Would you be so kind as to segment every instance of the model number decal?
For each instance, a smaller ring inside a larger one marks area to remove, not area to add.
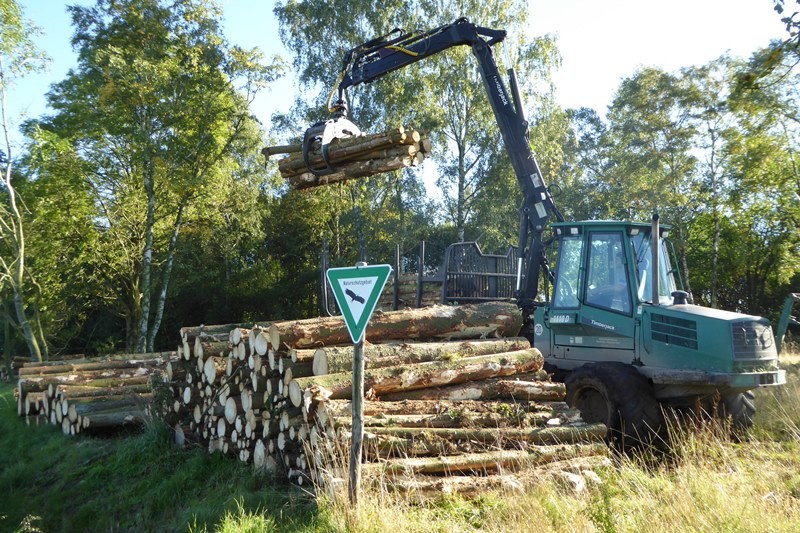
[[[550,322],[556,324],[566,324],[573,323],[573,319],[571,315],[555,315],[550,318]]]

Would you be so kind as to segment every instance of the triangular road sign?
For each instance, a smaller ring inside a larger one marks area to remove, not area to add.
[[[337,268],[330,268],[326,274],[337,303],[341,311],[352,340],[355,345],[362,339],[368,322],[375,308],[387,280],[392,270],[391,266],[387,264]]]

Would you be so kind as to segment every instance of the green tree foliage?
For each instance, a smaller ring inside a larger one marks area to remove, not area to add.
[[[565,143],[566,165],[561,171],[567,184],[566,196],[577,199],[584,194],[592,208],[578,210],[592,218],[621,218],[646,219],[653,210],[661,211],[662,221],[672,224],[680,270],[699,303],[733,310],[770,315],[799,274],[798,187],[797,158],[798,130],[790,111],[796,100],[797,76],[770,74],[753,90],[741,91],[741,76],[747,65],[724,57],[699,67],[688,67],[674,74],[646,68],[622,82],[605,122],[591,110],[570,111],[574,136]]]
[[[747,68],[743,69],[738,73],[735,92],[754,91],[769,85],[769,78],[787,76],[800,62],[800,0],[795,0],[795,6],[791,6],[791,0],[773,0],[774,8],[785,25],[788,36],[782,40],[776,40],[767,48],[753,54]],[[795,120],[799,119],[794,108],[794,113]]]
[[[83,163],[83,172],[99,210],[96,227],[105,259],[103,267],[109,279],[116,311],[125,321],[128,334],[125,345],[138,351],[152,350],[160,327],[180,239],[186,227],[202,226],[214,229],[205,234],[213,241],[234,223],[249,228],[256,226],[251,215],[228,215],[233,209],[251,213],[253,189],[263,177],[256,173],[255,161],[261,134],[247,107],[252,95],[279,75],[279,64],[265,65],[259,51],[229,46],[219,31],[220,9],[212,2],[189,0],[166,2],[159,0],[98,1],[95,7],[70,6],[75,31],[72,43],[79,52],[78,66],[48,94],[55,115],[42,123],[41,128],[69,141]]]

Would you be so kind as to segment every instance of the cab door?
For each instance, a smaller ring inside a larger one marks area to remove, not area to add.
[[[591,231],[580,239],[580,247],[577,242],[570,244],[565,237],[560,254],[550,321],[553,337],[553,352],[556,357],[583,362],[596,361],[617,361],[630,363],[634,358],[634,326],[629,249],[626,237],[622,231]],[[579,254],[581,268],[577,270],[569,263],[576,261]],[[572,246],[574,250],[573,257],[567,257],[564,252]]]

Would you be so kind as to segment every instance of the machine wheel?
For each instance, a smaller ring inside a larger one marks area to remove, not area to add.
[[[664,443],[664,425],[660,405],[654,397],[649,383],[634,367],[621,363],[596,363],[582,366],[571,372],[565,381],[566,389],[566,400],[569,405],[580,410],[583,420],[591,423],[602,422],[608,426],[608,440],[623,450],[627,450],[652,445],[659,447]]]
[[[755,399],[752,391],[747,391],[742,393],[734,394],[723,397],[721,402],[722,414],[725,418],[731,417],[731,428],[734,432],[739,433],[749,430],[753,424],[753,419],[756,412]]]

